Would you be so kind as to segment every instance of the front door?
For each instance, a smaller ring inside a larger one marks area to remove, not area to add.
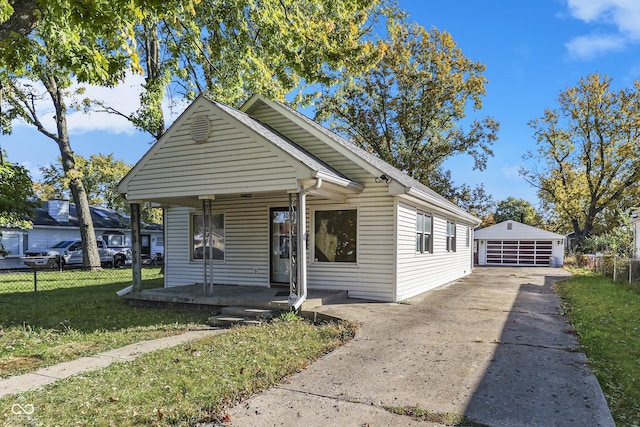
[[[290,235],[289,231],[290,227],[288,208],[271,208],[270,213],[270,279],[272,283],[284,284],[288,284],[290,280],[290,264],[289,260],[291,247],[289,241]]]

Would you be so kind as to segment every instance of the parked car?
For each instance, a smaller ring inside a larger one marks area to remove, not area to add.
[[[40,249],[36,248],[29,250],[22,259],[25,264],[34,268],[56,268],[60,269],[66,265],[82,265],[83,261],[82,246],[81,240],[61,241],[50,248],[44,248]],[[110,248],[103,239],[97,238],[97,243],[100,260],[102,265],[111,265],[115,267],[121,267],[131,264],[132,255],[129,247],[122,247]]]

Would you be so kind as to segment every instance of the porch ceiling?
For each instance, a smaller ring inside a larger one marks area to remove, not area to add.
[[[208,194],[178,197],[172,197],[160,198],[156,197],[143,199],[129,200],[129,203],[150,203],[159,207],[184,206],[199,208],[202,206],[202,200],[218,200],[239,199],[237,198],[257,200],[268,199],[276,197],[285,197],[291,193],[296,193],[300,188],[287,191],[278,191],[251,193],[246,193]],[[309,196],[328,200],[341,201],[346,199],[347,195],[362,192],[362,187],[355,185],[343,186],[324,181],[320,189],[309,192]],[[313,180],[301,182],[301,186],[308,187]]]

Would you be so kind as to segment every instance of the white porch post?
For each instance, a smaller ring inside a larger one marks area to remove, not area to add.
[[[142,290],[141,275],[141,251],[140,228],[140,203],[130,203],[131,217],[131,234],[132,256],[132,288],[133,292],[139,292]]]
[[[292,310],[298,310],[307,298],[307,248],[308,234],[306,228],[306,197],[308,193],[319,189],[322,184],[322,179],[317,178],[315,184],[309,187],[303,189],[299,192],[298,219],[298,256],[297,260],[298,268],[298,278],[297,295],[289,295],[289,305]]]

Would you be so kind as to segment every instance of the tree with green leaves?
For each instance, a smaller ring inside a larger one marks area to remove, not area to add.
[[[146,14],[142,24],[136,27],[139,62],[145,71],[146,80],[141,97],[141,107],[131,114],[120,111],[97,99],[93,103],[98,109],[123,116],[139,128],[157,138],[165,131],[162,104],[168,89],[181,98],[192,99],[201,94],[232,106],[238,106],[254,93],[285,102],[288,94],[297,92],[295,103],[306,102],[303,93],[305,86],[321,83],[327,85],[333,84],[338,76],[338,71],[359,72],[373,62],[377,54],[375,47],[368,37],[373,22],[385,13],[397,13],[385,0],[271,0],[260,2],[249,0],[237,0],[222,2],[215,0],[200,0],[194,7],[194,13],[186,10],[173,16]]]
[[[491,145],[497,138],[498,124],[493,118],[473,119],[465,129],[461,123],[471,108],[476,111],[481,109],[487,81],[483,74],[485,66],[466,57],[448,32],[435,29],[427,30],[416,24],[408,24],[400,20],[390,20],[388,27],[388,39],[377,41],[381,59],[372,67],[360,74],[344,73],[338,89],[326,88],[317,109],[317,119],[328,122],[332,128],[372,153],[447,197],[460,202],[458,193],[469,192],[464,188],[455,188],[450,179],[451,172],[443,169],[444,160],[456,155],[467,155],[474,159],[474,168],[481,170],[485,169],[488,156],[492,155]]]
[[[531,203],[523,199],[519,199],[512,197],[508,197],[507,199],[497,202],[496,209],[493,215],[494,220],[498,223],[504,221],[511,220],[538,227],[543,226],[543,220],[542,218],[531,204]]]
[[[36,204],[33,200],[32,182],[27,169],[19,165],[12,163],[5,159],[5,154],[0,149],[0,228],[8,227],[13,228],[30,228],[32,223],[24,218],[31,216],[35,210]],[[0,256],[8,255],[1,241],[2,234],[0,230]]]
[[[566,228],[575,232],[578,248],[589,235],[603,233],[618,227],[622,214],[638,203],[640,176],[640,90],[640,82],[636,81],[632,89],[613,90],[611,77],[592,74],[580,79],[577,86],[568,88],[559,94],[557,109],[546,109],[541,118],[530,121],[539,148],[525,157],[533,163],[530,169],[522,169],[521,173],[527,181],[538,189],[538,195],[545,209],[553,210]]]
[[[79,155],[74,155],[75,163],[87,194],[90,205],[108,208],[125,215],[129,215],[129,205],[114,189],[115,185],[130,171],[131,166],[121,160],[115,160],[113,154],[93,154],[87,159]],[[51,163],[40,168],[42,179],[34,185],[39,200],[70,200],[69,187],[70,182],[61,166],[61,159],[58,159],[58,163]],[[143,222],[162,224],[162,210],[146,205],[141,207],[141,218]]]
[[[20,56],[24,62],[8,64],[0,70],[0,86],[2,90],[2,119],[5,126],[10,127],[11,121],[18,119],[30,124],[41,133],[55,142],[60,151],[62,167],[68,180],[73,201],[77,207],[80,236],[83,242],[84,268],[99,269],[101,265],[86,191],[82,181],[82,175],[76,166],[67,126],[68,101],[73,94],[71,88],[75,78],[85,78],[100,82],[105,85],[113,85],[123,76],[128,62],[128,52],[106,41],[99,45],[102,56],[97,58],[97,63],[85,63],[85,74],[75,75],[75,71],[64,66],[70,53],[60,48],[59,41],[46,25],[49,20],[43,20],[30,38],[22,40]],[[55,112],[53,125],[49,125],[44,121],[39,106],[48,99]]]
[[[37,38],[47,42],[51,50],[58,52],[55,64],[71,71],[79,81],[101,83],[114,73],[120,74],[123,63],[134,69],[140,69],[136,50],[135,28],[146,15],[161,13],[168,17],[185,10],[194,14],[193,5],[199,0],[121,0],[99,1],[71,0],[0,0],[0,66],[8,66],[12,68],[16,65],[28,60],[34,54],[29,42]],[[115,62],[114,52],[124,52]]]

